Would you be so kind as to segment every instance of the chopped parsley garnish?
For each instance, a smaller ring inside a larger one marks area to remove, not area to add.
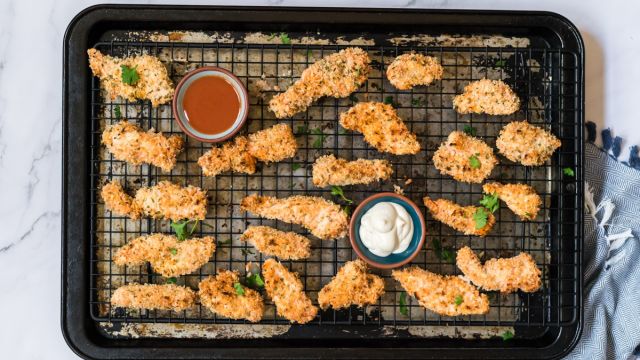
[[[350,216],[352,211],[350,205],[343,205],[345,206],[341,206],[341,208],[345,213],[348,216]]]
[[[282,43],[286,45],[291,44],[291,40],[288,34],[286,33],[280,33],[279,37]]]
[[[507,341],[512,339],[514,338],[514,334],[511,331],[507,330],[501,336],[503,340],[503,341]]]
[[[301,168],[302,166],[298,163],[293,163],[291,167],[293,172],[294,171],[295,171]]]
[[[458,306],[462,304],[463,302],[463,297],[461,295],[457,295],[455,298],[455,305]]]
[[[433,239],[433,243],[434,251],[437,257],[446,262],[451,262],[452,264],[455,260],[455,255],[451,247],[447,247],[443,248],[441,242],[437,239]]]
[[[350,100],[353,102],[358,102],[359,100],[356,96],[355,94],[351,94],[349,97],[349,101]]]
[[[475,223],[475,228],[477,229],[481,229],[487,224],[488,218],[487,210],[484,208],[478,208],[474,214],[473,215],[473,219]]]
[[[308,50],[307,53],[307,57],[309,58],[313,58],[313,54],[312,50]]]
[[[297,128],[296,135],[301,135],[310,133],[309,132],[309,130],[307,126],[299,125]]]
[[[135,85],[139,80],[139,75],[136,69],[136,67],[132,68],[129,67],[125,65],[121,65],[121,72],[122,70],[121,78],[123,83],[130,85]]]
[[[339,186],[332,186],[331,190],[331,194],[339,197],[343,200],[349,204],[352,204],[353,202],[352,200],[345,197],[343,189]]]
[[[221,241],[219,240],[218,239],[217,244],[221,245],[223,244],[227,244],[231,243],[231,238]]]
[[[568,167],[567,167],[563,169],[564,176],[565,175],[573,177],[575,176],[575,173],[573,169]]]
[[[176,255],[177,253],[177,249],[175,248],[169,248],[169,251],[172,255]]]
[[[248,287],[256,289],[256,288],[260,288],[264,287],[264,282],[259,273],[256,273],[246,277],[246,282]]]
[[[116,119],[121,119],[122,117],[121,109],[119,105],[116,105],[114,108],[114,114]]]
[[[170,225],[173,230],[174,230],[179,241],[185,240],[191,236],[194,232],[200,220],[182,220],[177,222],[171,222]],[[188,224],[193,223],[193,225],[189,230],[188,225]]]
[[[326,136],[321,128],[316,128],[311,130],[311,134],[312,134],[317,136],[313,143],[312,142],[312,147],[317,148],[321,148],[323,145]]]
[[[463,132],[468,135],[471,136],[476,136],[476,132],[477,133],[475,128],[469,125],[465,125],[463,129]]]
[[[469,163],[471,168],[473,169],[477,169],[481,167],[481,165],[480,161],[477,156],[477,154],[475,155],[471,155],[469,158]]]
[[[245,256],[249,255],[253,255],[255,253],[250,249],[241,249],[241,253]]]
[[[394,105],[394,100],[393,96],[386,96],[383,101],[383,103],[388,104],[394,106],[395,104]]]
[[[166,284],[176,284],[177,280],[177,278],[173,277],[171,277],[166,279]]]
[[[502,59],[498,60],[497,60],[495,64],[495,67],[500,68],[500,67],[504,67],[506,63],[506,61]]]
[[[406,316],[408,315],[407,298],[407,293],[403,291],[400,295],[399,302],[399,310],[401,314]]]
[[[493,213],[498,210],[499,206],[499,200],[497,195],[495,194],[484,194],[483,198],[481,199],[479,203]]]
[[[242,284],[238,282],[237,282],[233,284],[233,286],[236,292],[236,294],[243,296],[245,294],[245,290]]]
[[[417,98],[413,98],[411,102],[413,106],[417,106],[426,105],[426,102],[425,102],[423,97],[419,97]]]

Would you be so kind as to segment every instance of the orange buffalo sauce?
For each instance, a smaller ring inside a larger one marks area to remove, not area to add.
[[[191,126],[196,130],[205,134],[216,134],[221,133],[232,127],[238,116],[241,107],[239,95],[231,84],[222,77],[214,76],[204,76],[193,81],[186,90],[182,103],[185,116]]]

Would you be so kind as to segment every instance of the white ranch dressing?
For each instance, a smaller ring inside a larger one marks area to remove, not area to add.
[[[409,245],[413,236],[414,229],[414,225],[410,215],[401,205],[390,202],[380,202],[369,209],[361,218],[359,232],[360,238],[363,244],[374,254],[378,256],[384,257],[405,251]]]

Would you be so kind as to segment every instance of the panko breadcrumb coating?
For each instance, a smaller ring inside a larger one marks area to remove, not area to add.
[[[419,85],[429,85],[435,80],[441,79],[444,71],[437,58],[414,53],[410,53],[397,56],[387,68],[386,74],[391,84],[398,89],[403,90],[407,90]]]
[[[309,239],[293,232],[285,232],[266,226],[249,226],[240,238],[242,241],[246,241],[252,244],[257,250],[266,255],[275,256],[283,260],[298,260],[308,258],[311,254],[311,244]]]
[[[87,51],[89,58],[89,64],[94,76],[99,77],[102,85],[105,89],[109,97],[113,100],[119,96],[130,101],[135,101],[138,99],[146,99],[151,101],[153,107],[169,102],[172,98],[174,94],[174,89],[166,68],[158,58],[150,55],[143,55],[127,57],[122,59],[102,54],[100,51],[92,48]],[[122,66],[126,66],[135,69],[140,79],[134,84],[127,84],[122,81]]]
[[[243,286],[244,294],[239,295],[234,287],[234,284],[240,283],[238,273],[234,271],[220,270],[215,277],[211,276],[203,280],[199,284],[199,293],[200,302],[211,311],[218,314],[231,319],[246,319],[252,322],[257,322],[261,320],[264,312],[264,303],[260,294],[254,290]]]
[[[313,64],[301,73],[301,77],[283,93],[275,95],[269,103],[269,109],[279,118],[290,117],[307,109],[311,103],[324,96],[339,98],[346,97],[359,88],[367,79],[370,69],[369,65],[371,61],[367,53],[363,49],[352,47],[327,56]]]
[[[393,171],[392,167],[387,160],[378,160],[358,159],[354,161],[347,161],[346,159],[338,158],[331,154],[320,157],[313,163],[312,177],[314,186],[323,187],[332,185],[341,186],[359,184],[368,184],[375,181],[386,180],[392,175]]]
[[[379,151],[398,155],[417,154],[420,150],[420,145],[415,134],[409,131],[407,127],[391,105],[378,102],[360,102],[352,107],[347,111],[340,114],[340,124],[346,129],[363,133],[365,141]]]
[[[510,209],[523,220],[534,220],[540,209],[542,202],[541,198],[536,192],[534,188],[525,184],[503,184],[496,182],[483,184],[483,192],[490,194],[496,194],[501,200],[505,202],[509,209]]]
[[[142,214],[157,219],[164,218],[176,221],[185,219],[196,220],[204,220],[207,212],[207,197],[206,192],[197,187],[192,186],[182,187],[167,181],[161,181],[157,185],[139,189],[134,198],[126,194],[119,183],[114,182],[108,183],[103,186],[101,194],[107,208],[119,215],[128,216],[133,219],[138,219]]]
[[[260,196],[256,194],[252,194],[242,199],[241,204],[242,210],[251,212],[267,219],[276,219],[282,221],[301,225],[306,228],[316,237],[327,240],[346,236],[348,226],[348,216],[338,205],[321,197],[305,196],[292,196],[280,199],[269,196]]]
[[[381,295],[384,293],[384,282],[381,277],[367,273],[367,266],[361,259],[348,262],[342,267],[331,281],[321,289],[318,295],[319,306],[324,310],[330,306],[335,309],[347,308],[351,305],[356,305],[360,307],[376,303]]]
[[[299,278],[297,273],[291,272],[280,263],[275,260],[270,258],[265,261],[262,268],[262,272],[265,284],[265,289],[268,295],[275,303],[278,315],[282,316],[291,321],[303,324],[308,322],[314,319],[318,310],[304,292],[303,285]]]
[[[510,160],[526,166],[532,166],[543,165],[561,145],[561,141],[549,131],[530,124],[526,121],[514,121],[503,127],[496,141],[496,145],[500,153]]]
[[[120,248],[113,257],[114,262],[119,266],[128,265],[139,265],[149,261],[154,271],[165,277],[175,277],[191,273],[198,269],[208,261],[215,250],[215,242],[213,237],[193,238],[183,241],[179,241],[174,235],[156,234],[152,234],[136,238]]]
[[[467,235],[475,235],[483,237],[489,232],[495,223],[495,217],[491,212],[482,207],[474,206],[462,206],[446,199],[439,199],[433,200],[428,197],[424,197],[423,200],[425,205],[430,212],[433,218]],[[478,229],[474,219],[474,215],[479,209],[485,212],[487,219],[486,224],[482,227]]]
[[[183,138],[177,135],[166,137],[160,133],[157,133],[152,129],[146,132],[137,126],[127,121],[121,121],[106,128],[102,135],[102,142],[117,160],[125,161],[135,165],[146,163],[159,167],[167,173],[175,166],[177,154],[182,150],[183,144]]]
[[[461,114],[474,113],[478,114],[501,115],[507,115],[517,112],[520,106],[520,101],[518,97],[509,86],[500,80],[481,79],[470,83],[466,85],[462,94],[456,96],[453,101],[454,109]]]
[[[442,143],[434,154],[433,159],[434,165],[441,173],[449,175],[458,181],[472,183],[480,183],[488,177],[498,161],[493,152],[493,149],[480,139],[467,135],[460,131],[455,131],[450,133],[446,141]]]
[[[413,267],[392,271],[392,275],[401,285],[409,295],[416,297],[420,305],[440,315],[451,316],[479,314],[486,314],[489,310],[489,303],[487,295],[479,293],[477,288],[457,276],[444,276],[432,273],[419,267],[413,266]]]
[[[111,297],[111,303],[112,307],[136,308],[149,309],[182,311],[194,306],[195,302],[196,294],[192,289],[186,287],[173,284],[165,284],[161,285],[155,284],[128,284],[120,287],[114,291]]]
[[[261,130],[248,136],[249,139],[248,148],[249,153],[259,161],[268,163],[281,161],[285,159],[294,157],[297,150],[297,145],[295,137],[290,126],[286,124],[277,124],[267,129]]]
[[[542,286],[541,277],[541,273],[531,255],[523,253],[511,258],[490,259],[482,265],[478,257],[469,247],[466,246],[457,251],[456,264],[468,279],[476,285],[488,291],[499,291],[505,293],[515,292],[519,289],[525,292],[535,292]]]

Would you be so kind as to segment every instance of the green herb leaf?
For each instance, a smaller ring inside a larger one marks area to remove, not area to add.
[[[434,251],[437,257],[446,262],[454,262],[455,260],[455,254],[452,248],[450,247],[442,248],[442,245],[439,239],[434,238],[432,242],[433,244]]]
[[[175,248],[169,248],[169,251],[172,255],[176,255],[177,253],[177,249]]]
[[[309,130],[307,126],[299,125],[298,127],[297,125],[297,130],[296,135],[305,135],[309,133]]]
[[[241,253],[245,256],[250,255],[254,255],[254,252],[250,249],[241,249]]]
[[[231,243],[231,238],[221,241],[219,239],[217,242],[218,245],[227,244]]]
[[[463,132],[470,136],[476,136],[476,134],[477,132],[475,128],[469,125],[465,125],[463,129]]]
[[[256,273],[246,277],[246,282],[249,287],[255,289],[264,287],[264,282],[259,273]]]
[[[484,194],[483,198],[481,199],[479,203],[493,213],[498,210],[499,206],[499,200],[497,195],[495,194]]]
[[[463,302],[463,297],[461,295],[457,295],[455,298],[455,305],[458,306],[462,304]]]
[[[575,176],[575,173],[573,169],[568,167],[567,167],[563,169],[564,176],[565,175],[573,177]]]
[[[360,101],[359,100],[356,96],[356,95],[352,93],[349,97],[349,101],[350,100],[355,103],[356,102]]]
[[[498,60],[497,60],[495,64],[495,67],[500,68],[500,67],[504,67],[506,63],[506,61],[502,59]]]
[[[233,286],[236,292],[236,294],[243,296],[245,294],[245,290],[242,284],[238,282],[237,282],[233,284]]]
[[[473,169],[477,169],[481,167],[481,163],[476,154],[469,157],[469,159],[470,167]]]
[[[179,241],[185,240],[191,236],[194,232],[200,220],[182,220],[177,222],[171,222],[170,225],[173,230],[174,230]],[[193,222],[193,225],[189,230],[188,225]]]
[[[311,134],[312,134],[317,136],[315,140],[312,144],[312,147],[317,148],[321,148],[323,145],[326,136],[321,128],[315,128],[311,130]]]
[[[139,80],[139,75],[136,69],[138,67],[131,68],[125,65],[121,65],[121,72],[122,70],[121,78],[123,83],[130,85],[135,85]]]
[[[339,186],[332,186],[331,190],[331,194],[339,197],[343,200],[349,204],[351,204],[354,202],[353,201],[345,197],[343,189]]]
[[[341,207],[344,212],[345,212],[347,216],[350,216],[352,211],[351,207],[350,205],[346,205]]]
[[[399,302],[399,310],[402,315],[408,316],[407,297],[407,293],[403,291],[400,295]]]
[[[477,229],[481,229],[487,224],[488,218],[487,210],[484,208],[478,208],[474,214],[473,215],[473,219],[475,222],[475,228]]]
[[[282,43],[286,45],[291,44],[291,40],[288,34],[286,33],[280,33],[280,36],[279,36]]]
[[[177,280],[177,278],[175,277],[171,277],[166,279],[166,284],[176,284]]]
[[[309,58],[313,58],[313,53],[311,49],[309,51],[308,49],[307,56]]]
[[[507,330],[501,335],[503,340],[503,341],[507,341],[512,339],[514,338],[514,334],[511,331]]]
[[[426,105],[426,104],[423,97],[419,97],[417,98],[413,98],[411,102],[413,106],[417,106]]]
[[[394,103],[394,99],[393,96],[386,96],[383,101],[386,104],[392,105],[393,107]]]
[[[345,130],[347,129],[341,128],[338,131],[338,133],[341,135],[345,135],[349,133]]]
[[[292,171],[295,171],[301,168],[302,166],[298,163],[294,163],[291,165]]]
[[[116,119],[121,119],[122,117],[121,109],[119,105],[116,105],[114,108],[114,114]]]

